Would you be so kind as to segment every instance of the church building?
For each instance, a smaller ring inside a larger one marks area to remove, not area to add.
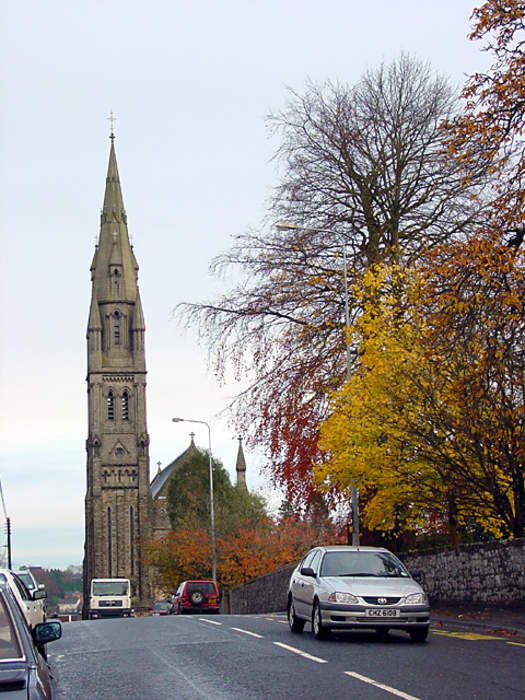
[[[165,506],[168,481],[183,457],[196,448],[192,436],[189,448],[150,482],[149,455],[149,438],[146,419],[145,325],[138,284],[138,265],[129,237],[112,132],[104,199],[100,223],[100,231],[91,267],[92,290],[87,331],[87,392],[88,398],[87,481],[85,501],[84,604],[88,605],[90,580],[94,578],[126,577],[131,581],[134,607],[149,605],[155,585],[154,572],[141,564],[136,541],[162,537],[169,531],[170,525]],[[237,484],[245,490],[245,461],[240,439],[237,463]]]

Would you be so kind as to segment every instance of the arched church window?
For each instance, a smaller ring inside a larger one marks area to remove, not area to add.
[[[124,391],[123,395],[122,396],[122,419],[126,421],[129,419],[129,396],[127,391]]]
[[[119,347],[120,343],[120,320],[121,320],[119,312],[115,311],[113,318],[113,323],[114,345]]]
[[[107,398],[107,416],[108,420],[114,420],[114,396],[112,391],[110,391]]]

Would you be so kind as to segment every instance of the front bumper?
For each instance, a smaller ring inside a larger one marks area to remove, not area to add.
[[[394,617],[370,617],[367,611],[376,608],[373,606],[349,605],[321,602],[320,606],[322,623],[325,627],[345,629],[360,628],[375,629],[385,627],[402,629],[420,627],[428,627],[430,622],[430,606],[392,606],[392,609],[399,610],[399,615]]]
[[[108,608],[97,608],[91,609],[89,614],[91,619],[104,618],[112,618],[131,617],[132,610],[127,608],[107,607]]]

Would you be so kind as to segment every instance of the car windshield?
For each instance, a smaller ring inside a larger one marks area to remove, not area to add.
[[[100,596],[114,595],[115,596],[124,596],[128,595],[128,581],[93,581],[92,590],[93,595]]]
[[[377,551],[364,551],[328,551],[324,556],[320,572],[320,576],[377,577],[408,577],[409,573],[398,559],[392,553]]]
[[[29,590],[31,590],[35,588],[31,575],[25,572],[17,572],[18,577],[20,578]]]

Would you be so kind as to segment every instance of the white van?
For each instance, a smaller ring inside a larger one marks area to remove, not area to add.
[[[89,619],[96,619],[106,617],[130,617],[132,613],[131,606],[131,598],[130,583],[129,579],[121,578],[108,578],[106,579],[99,578],[92,579],[90,589],[89,614]]]

